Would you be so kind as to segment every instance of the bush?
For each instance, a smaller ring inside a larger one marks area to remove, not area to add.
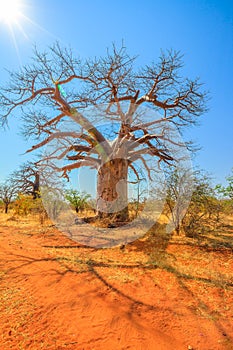
[[[15,214],[17,215],[24,216],[28,215],[31,210],[32,212],[32,209],[34,205],[32,197],[28,195],[23,194],[19,194],[14,202],[14,206],[13,206]]]
[[[34,198],[31,195],[19,194],[15,201],[13,206],[15,214],[21,216],[26,216],[29,214],[35,214],[39,216],[40,223],[43,224],[45,219],[47,219],[47,214],[43,206],[43,204],[41,198],[32,199]]]

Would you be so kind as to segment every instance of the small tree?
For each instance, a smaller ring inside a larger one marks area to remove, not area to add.
[[[137,217],[139,213],[142,209],[146,199],[148,195],[147,180],[143,172],[139,169],[137,169],[137,172],[132,174],[136,178],[132,178],[132,180],[128,182],[131,186],[131,200],[130,207],[132,211],[131,216],[132,217]]]
[[[70,203],[74,208],[77,213],[80,211],[82,211],[87,207],[88,201],[91,197],[90,195],[84,192],[79,192],[78,190],[72,189],[70,189],[66,191],[65,197]]]
[[[219,221],[221,208],[222,208],[221,203],[215,196],[215,192],[211,185],[211,179],[209,175],[204,174],[201,172],[196,172],[194,179],[194,183],[195,187],[192,196],[188,210],[182,222],[185,232],[187,236],[195,236],[203,232],[214,223],[214,227]]]
[[[220,194],[221,194],[225,197],[230,198],[228,199],[233,200],[233,168],[232,171],[232,175],[226,177],[226,179],[228,183],[226,186],[223,186],[219,184],[216,187],[216,191]]]
[[[14,199],[16,198],[18,191],[18,187],[13,183],[9,180],[6,180],[4,183],[0,184],[0,198],[2,201],[4,205],[4,210],[7,215],[9,207],[9,206]]]
[[[215,188],[216,191],[218,195],[219,195],[223,198],[221,198],[222,207],[226,215],[227,214],[232,214],[233,206],[233,168],[232,170],[232,174],[227,177],[226,176],[227,185],[225,186],[218,184]]]
[[[177,172],[175,172],[170,175],[168,182],[168,185],[166,197],[166,204],[168,209],[168,213],[170,214],[172,222],[174,226],[175,230],[178,235],[180,234],[181,227],[181,223],[183,216],[183,211],[182,200],[180,200],[180,188],[182,183],[182,179],[179,176]]]
[[[181,169],[173,171],[171,169],[167,169],[165,176],[166,180],[166,186],[161,186],[155,190],[159,193],[159,197],[164,201],[164,209],[163,213],[169,218],[171,227],[173,226],[174,230],[178,235],[182,232],[187,235],[192,235],[202,232],[205,226],[209,225],[211,220],[217,222],[218,222],[221,210],[221,204],[215,196],[214,189],[210,186],[211,180],[210,176],[200,171],[193,171]]]

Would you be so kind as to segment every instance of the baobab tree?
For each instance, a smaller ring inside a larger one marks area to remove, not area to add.
[[[123,221],[128,219],[127,199],[128,173],[130,168],[138,176],[134,162],[140,162],[151,179],[153,170],[147,163],[147,155],[157,159],[159,165],[164,163],[168,165],[174,164],[176,160],[171,150],[176,141],[169,132],[170,125],[175,125],[181,130],[185,127],[196,123],[199,117],[206,109],[206,93],[198,79],[181,78],[183,59],[180,53],[172,50],[161,54],[157,63],[152,63],[139,69],[134,69],[135,57],[130,57],[123,46],[117,48],[113,45],[112,49],[107,51],[106,57],[83,60],[75,57],[72,51],[56,43],[46,52],[40,52],[35,47],[32,65],[25,65],[19,72],[10,72],[10,80],[8,84],[0,89],[1,117],[2,124],[6,123],[9,116],[14,114],[16,118],[21,114],[24,124],[24,136],[34,138],[35,143],[28,151],[35,151],[57,140],[61,141],[56,150],[47,157],[53,159],[66,159],[62,167],[54,166],[65,178],[74,169],[86,166],[97,170],[97,212],[100,217],[112,216],[113,212],[115,220]],[[107,133],[109,128],[102,129],[97,126],[97,114],[100,121],[103,114],[114,124],[114,138],[109,140]],[[144,117],[141,106],[149,107],[159,113],[159,117],[148,121]],[[76,124],[76,130],[62,129],[63,122],[70,120]],[[116,200],[124,205],[115,206]],[[100,112],[98,107],[101,103],[103,107]]]
[[[33,199],[39,198],[40,196],[40,177],[39,170],[36,164],[32,162],[28,161],[20,166],[19,169],[16,170],[10,175],[11,181],[18,189],[18,192],[26,194],[32,195]]]

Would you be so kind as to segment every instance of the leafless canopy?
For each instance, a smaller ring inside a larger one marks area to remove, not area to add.
[[[39,196],[39,181],[40,183],[39,175],[39,171],[35,163],[31,162],[28,161],[20,166],[19,169],[15,170],[10,176],[11,182],[18,190],[19,193],[29,194],[36,198]]]
[[[16,187],[14,183],[12,183],[10,179],[9,179],[2,183],[0,185],[0,201],[2,201],[4,203],[5,213],[7,213],[10,204],[16,197],[18,193],[18,190],[17,185]]]
[[[197,122],[199,117],[206,109],[206,99],[207,95],[198,79],[191,80],[179,77],[182,69],[182,57],[180,53],[172,50],[161,54],[157,63],[153,63],[137,70],[133,69],[136,57],[129,57],[124,46],[118,49],[113,45],[112,49],[108,51],[105,57],[83,60],[74,56],[73,52],[56,43],[46,52],[39,52],[35,47],[32,65],[25,66],[18,72],[10,72],[10,82],[0,90],[1,118],[2,126],[6,123],[10,115],[21,116],[24,123],[23,132],[26,137],[34,137],[35,143],[28,151],[39,149],[57,139],[69,138],[72,142],[55,157],[67,159],[67,163],[61,169],[64,175],[70,170],[84,166],[98,167],[105,156],[111,159],[114,152],[118,152],[123,140],[134,142],[135,146],[130,147],[128,156],[129,166],[134,170],[133,163],[140,160],[149,172],[144,155],[149,154],[156,157],[160,161],[170,164],[174,159],[169,150],[169,146],[177,142],[166,134],[166,127],[159,133],[155,133],[153,127],[159,123],[166,125],[176,125],[179,129]],[[119,126],[114,142],[110,143],[104,133],[95,124],[92,118],[83,113],[86,107],[95,106],[105,103],[105,111],[109,118]],[[137,113],[142,104],[152,108],[160,113],[161,119],[146,121]],[[63,121],[69,119],[80,125],[80,133],[59,128]],[[103,146],[101,149],[97,147],[100,142]],[[121,108],[122,104],[127,105],[126,109]],[[111,112],[114,105],[115,111]]]

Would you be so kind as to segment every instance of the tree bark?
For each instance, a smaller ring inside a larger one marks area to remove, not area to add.
[[[34,200],[35,199],[40,198],[40,192],[39,194],[40,186],[40,178],[39,173],[36,173],[35,176],[35,180],[33,186],[33,190],[32,195]]]
[[[9,213],[8,212],[9,207],[9,203],[6,203],[5,201],[5,214]]]
[[[128,184],[127,180],[128,176],[128,160],[119,158],[117,158],[105,163],[99,168],[97,178],[97,213],[100,218],[110,218],[112,222],[123,222],[128,221],[129,217],[128,210]]]

